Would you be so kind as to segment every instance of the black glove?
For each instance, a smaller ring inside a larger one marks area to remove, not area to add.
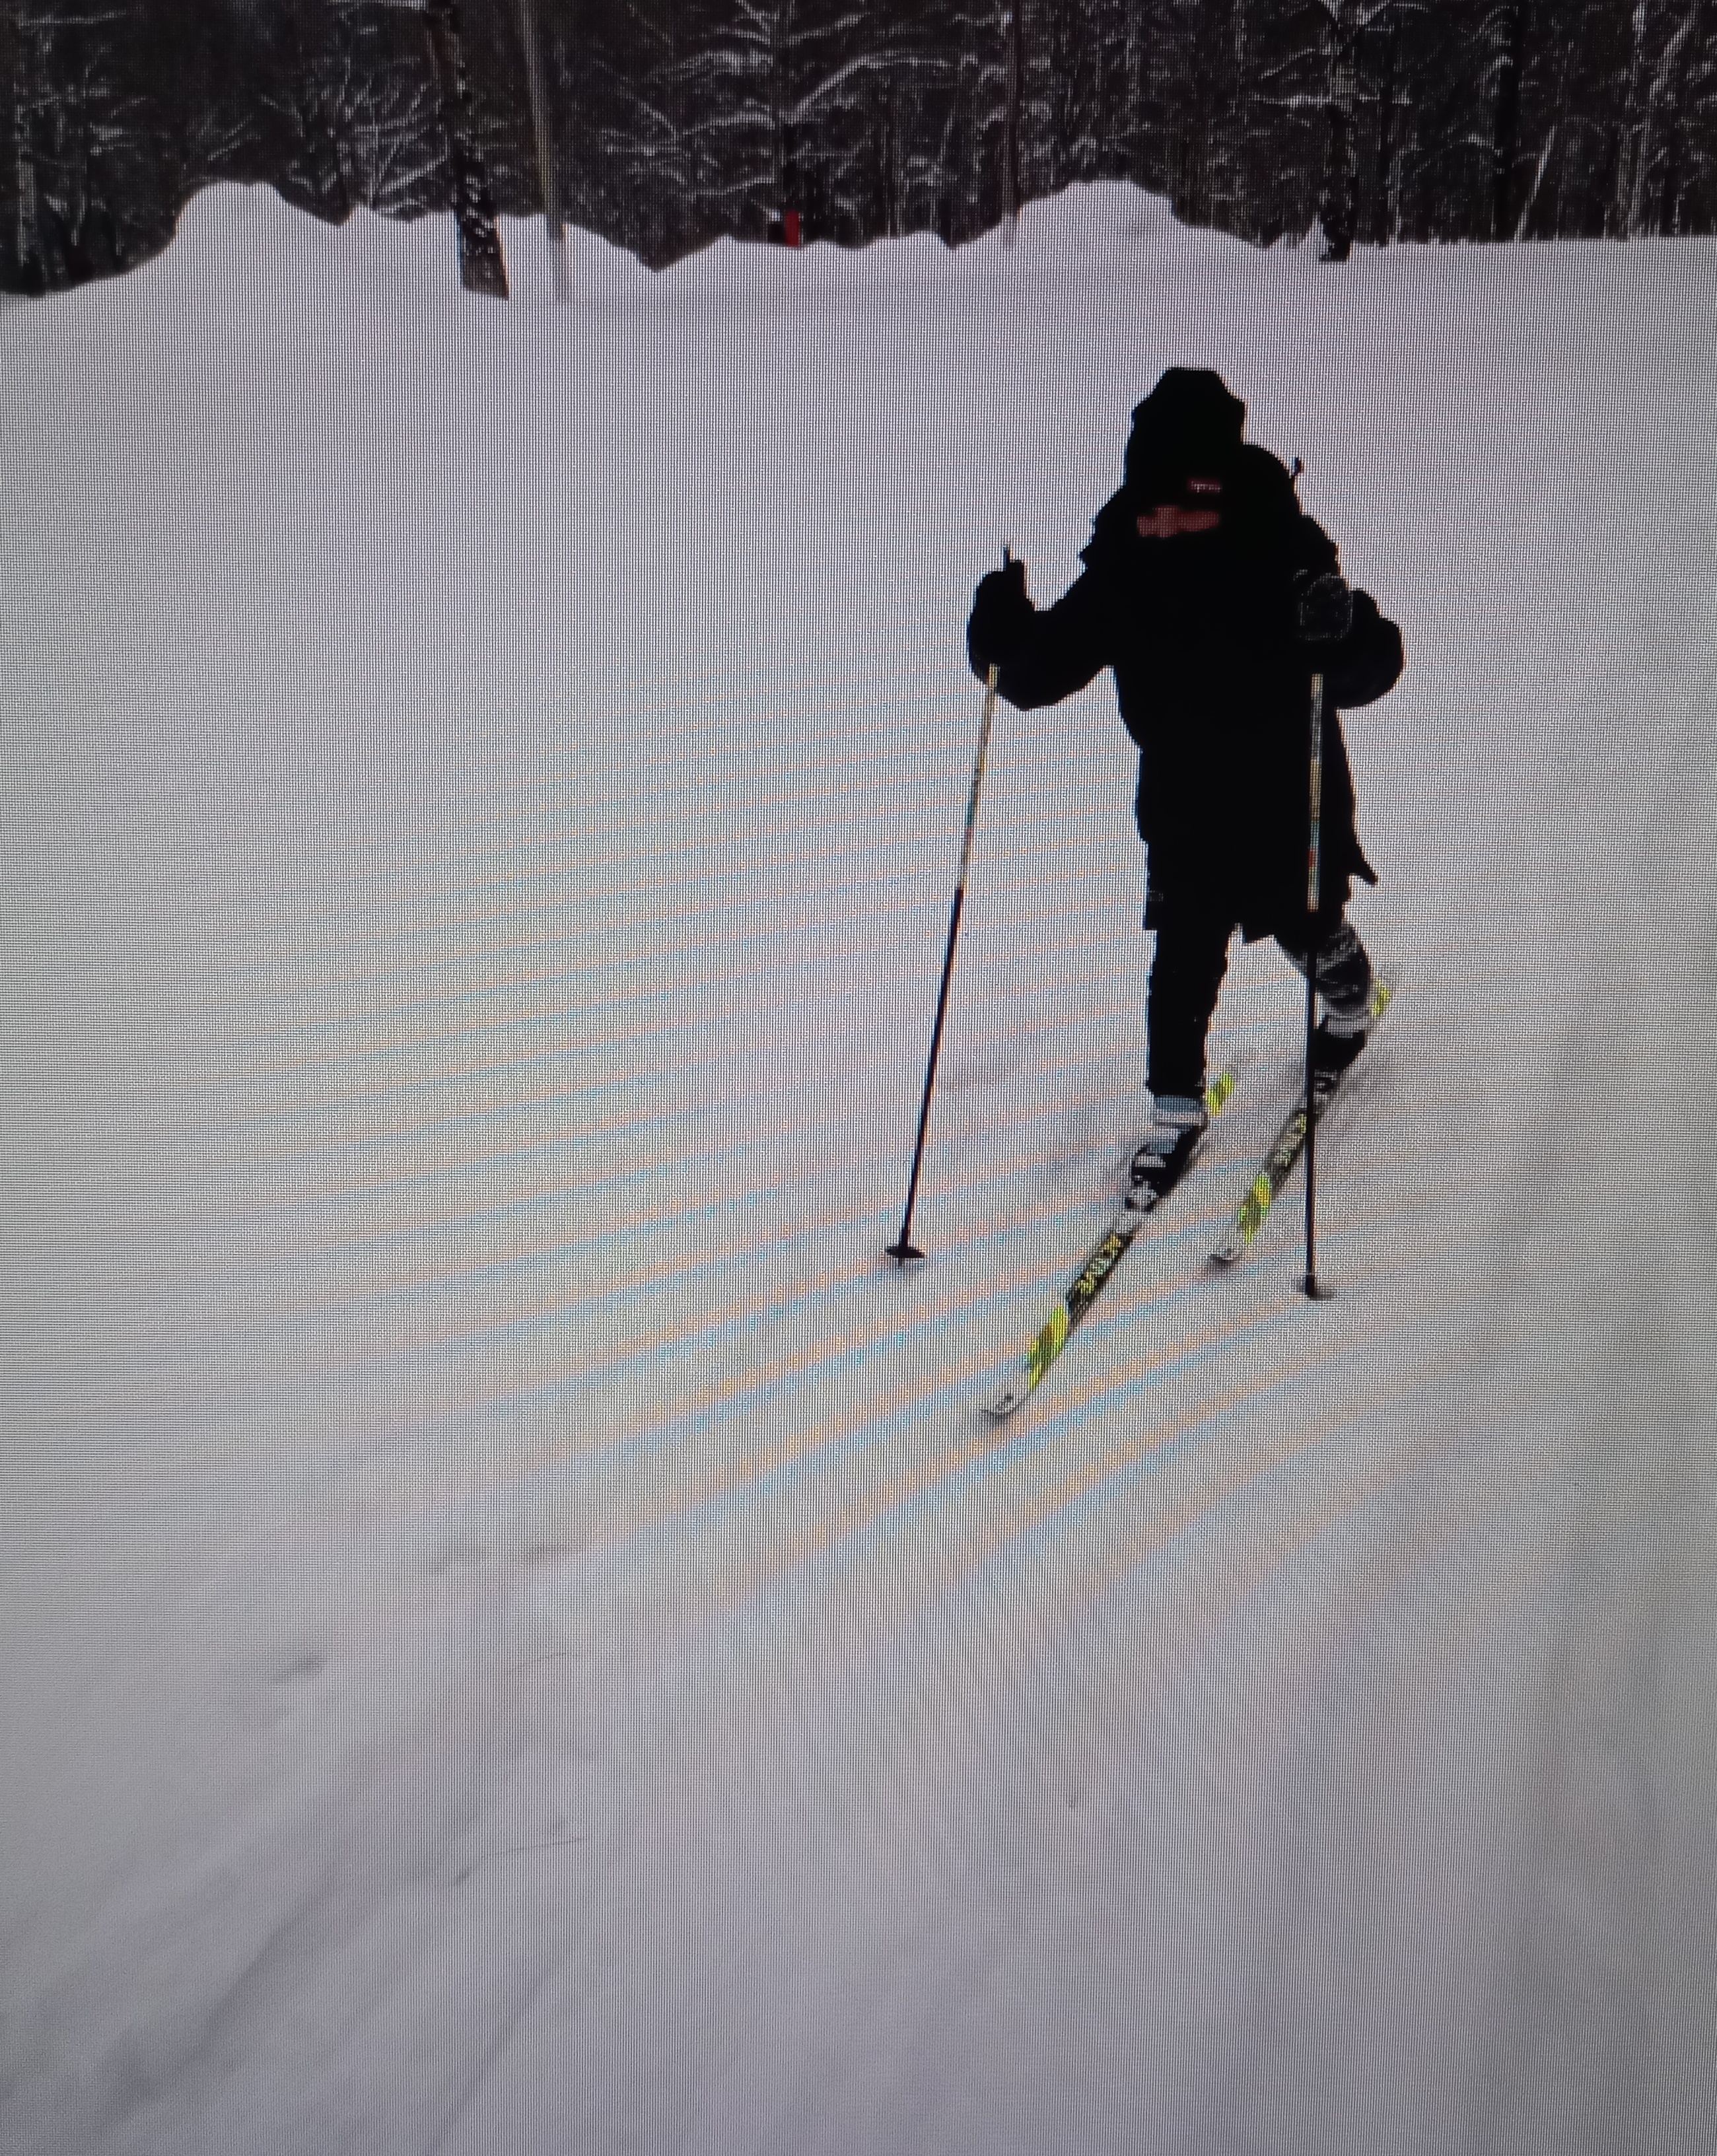
[[[1352,590],[1337,572],[1329,570],[1319,573],[1303,572],[1294,581],[1298,633],[1302,642],[1313,645],[1337,644],[1347,637],[1353,625],[1354,604]]]
[[[992,664],[1001,665],[1018,649],[1036,612],[1026,589],[1026,564],[1010,556],[1004,568],[987,573],[976,588],[967,631],[969,659],[974,673],[983,679]]]
[[[1361,590],[1354,594],[1353,627],[1339,651],[1330,652],[1326,669],[1326,696],[1343,710],[1369,704],[1391,690],[1405,670],[1402,637],[1397,624],[1382,617],[1372,596]]]

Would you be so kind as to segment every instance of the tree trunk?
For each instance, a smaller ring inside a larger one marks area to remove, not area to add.
[[[1258,236],[1254,228],[1251,170],[1252,130],[1251,101],[1251,56],[1247,0],[1232,0],[1232,48],[1235,81],[1233,104],[1233,165],[1232,206],[1233,229],[1246,238],[1255,239]]]
[[[509,296],[508,280],[491,186],[477,141],[465,63],[463,41],[455,0],[429,0],[425,21],[439,84],[459,238],[461,281],[466,290],[504,300]]]
[[[878,162],[883,236],[892,239],[901,237],[902,229],[898,126],[894,90],[891,83],[885,94],[881,115]]]
[[[1024,78],[1023,0],[1011,0],[1007,34],[1006,64],[1006,98],[1004,137],[1005,240],[1010,245],[1015,237],[1022,206],[1021,190],[1020,119]]]
[[[1324,36],[1327,75],[1326,105],[1326,157],[1318,213],[1321,235],[1320,259],[1334,263],[1344,262],[1350,254],[1357,226],[1357,167],[1355,129],[1360,12],[1357,0],[1338,0],[1327,13]]]
[[[1633,193],[1633,179],[1644,121],[1646,90],[1646,55],[1652,23],[1651,0],[1637,0],[1632,14],[1630,61],[1617,155],[1615,189],[1607,223],[1612,237],[1626,237]]]
[[[1377,85],[1378,111],[1375,172],[1373,198],[1371,239],[1374,245],[1382,249],[1395,237],[1396,213],[1395,162],[1396,152],[1396,132],[1399,32],[1392,22],[1384,38],[1383,56]]]
[[[1149,184],[1154,175],[1150,154],[1143,148],[1144,116],[1151,68],[1151,22],[1145,0],[1127,0],[1123,64],[1125,124],[1127,150],[1124,176],[1142,185]]]
[[[32,87],[28,34],[22,22],[14,23],[13,99],[16,180],[16,241],[18,290],[38,294],[46,287],[39,229],[39,207],[34,146],[34,100]]]
[[[1514,170],[1518,157],[1520,82],[1529,0],[1514,0],[1502,13],[1497,32],[1491,155],[1491,237],[1493,241],[1510,237]]]

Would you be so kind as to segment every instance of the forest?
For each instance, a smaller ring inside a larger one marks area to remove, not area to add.
[[[928,231],[956,245],[1072,182],[1123,177],[1170,198],[1180,218],[1267,246],[1287,238],[1338,264],[1357,245],[1704,233],[1717,226],[1717,0],[0,0],[0,290],[33,295],[130,269],[167,245],[183,203],[213,182],[267,182],[295,206],[338,223],[359,205],[394,218],[457,208],[470,283],[495,213],[547,210],[663,266],[722,235],[856,246],[882,236]]]

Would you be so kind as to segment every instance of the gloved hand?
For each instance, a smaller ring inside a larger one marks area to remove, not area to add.
[[[991,664],[1004,664],[1019,644],[1036,612],[1026,592],[1026,566],[1010,554],[1003,568],[987,573],[976,588],[967,631],[969,659],[974,672],[982,679]]]
[[[1303,572],[1294,581],[1298,631],[1302,642],[1315,645],[1339,644],[1352,629],[1354,604],[1352,591],[1338,572],[1329,570],[1319,573]]]

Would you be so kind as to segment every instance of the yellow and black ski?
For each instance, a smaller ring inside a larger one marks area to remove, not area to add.
[[[1211,1263],[1220,1267],[1230,1267],[1244,1257],[1304,1150],[1308,1125],[1305,1101],[1302,1097],[1284,1121],[1269,1151],[1236,1207],[1223,1242],[1211,1254]],[[1395,990],[1380,975],[1375,980],[1369,1007],[1374,1028],[1388,1008]],[[1334,1074],[1315,1097],[1314,1111],[1319,1122],[1340,1091],[1344,1074]]]
[[[998,1397],[984,1404],[984,1413],[999,1420],[1011,1415],[1041,1382],[1151,1215],[1192,1164],[1200,1147],[1197,1139],[1176,1162],[1168,1179],[1123,1204],[1104,1237],[1092,1250],[1025,1352],[1013,1378]],[[1236,1087],[1236,1074],[1226,1070],[1205,1090],[1205,1106],[1212,1121],[1225,1108]]]

